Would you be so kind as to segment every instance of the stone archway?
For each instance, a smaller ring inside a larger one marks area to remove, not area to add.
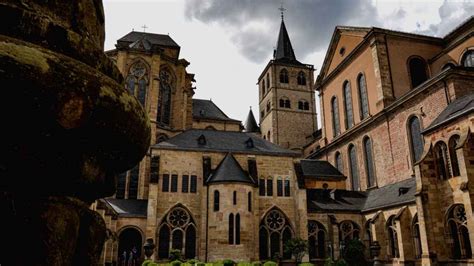
[[[141,265],[141,253],[142,245],[143,241],[141,232],[137,229],[133,227],[129,227],[122,230],[119,235],[119,239],[118,256],[117,260],[119,264],[117,265],[129,265],[128,262],[133,260],[135,264],[132,263],[131,265]]]

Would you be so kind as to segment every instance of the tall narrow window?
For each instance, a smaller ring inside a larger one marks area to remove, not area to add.
[[[474,50],[468,50],[463,56],[462,61],[462,65],[465,67],[474,67]]]
[[[237,203],[237,192],[235,191],[233,191],[233,205],[236,205]]]
[[[260,178],[259,181],[259,196],[265,196],[265,190],[266,192],[265,184],[265,180],[264,178]]]
[[[375,185],[375,177],[374,164],[372,154],[372,146],[371,139],[367,137],[365,137],[363,142],[364,146],[365,164],[366,169],[367,187],[369,188]]]
[[[267,102],[266,111],[269,112],[271,108],[271,102],[269,101]]]
[[[252,192],[248,192],[248,211],[251,212],[252,212]]]
[[[449,140],[449,153],[451,165],[451,168],[452,176],[459,176],[460,174],[458,158],[456,152],[456,146],[458,145],[460,137],[458,136],[460,135],[453,135]]]
[[[309,220],[307,225],[308,229],[308,251],[310,259],[321,259],[325,258],[325,254],[326,244],[325,245],[326,232],[325,227],[320,223],[313,220]]]
[[[284,180],[284,195],[285,197],[289,197],[290,195],[290,181],[288,178]]]
[[[138,83],[138,89],[137,98],[142,105],[143,106],[145,106],[146,102],[146,96],[147,82],[145,79],[141,79]]]
[[[353,124],[353,111],[352,104],[351,91],[350,84],[347,80],[343,85],[343,89],[344,111],[344,118],[346,129],[352,128]]]
[[[336,152],[335,157],[335,164],[336,168],[340,171],[339,172],[343,173],[344,169],[343,170],[343,165],[342,156],[340,152]]]
[[[445,143],[441,141],[440,141],[434,146],[434,150],[436,161],[437,171],[440,179],[445,180],[449,178],[448,167],[447,148]]]
[[[184,193],[188,193],[189,189],[189,175],[183,175],[182,178],[182,192]]]
[[[299,110],[303,110],[304,106],[304,105],[303,101],[299,101],[298,104],[298,108]]]
[[[418,217],[416,214],[415,216],[412,223],[412,232],[415,250],[415,256],[417,259],[421,258],[422,253],[422,249],[420,235],[420,230],[419,226]]]
[[[365,77],[363,74],[360,74],[358,78],[358,83],[359,99],[360,113],[361,121],[369,116],[369,109],[368,100],[367,87]]]
[[[286,69],[282,69],[280,72],[279,79],[280,79],[280,83],[289,83],[288,72]]]
[[[185,258],[188,259],[194,259],[196,256],[196,230],[194,226],[188,226],[186,230],[185,249]]]
[[[234,243],[234,214],[230,213],[232,214],[229,214],[228,228],[228,243],[231,245],[235,244]]]
[[[264,96],[266,92],[265,78],[264,80],[263,78],[262,83],[262,96]]]
[[[335,96],[331,99],[331,107],[332,123],[333,135],[334,137],[340,134],[340,128],[339,113],[337,99]]]
[[[413,57],[408,62],[412,88],[416,88],[417,87],[428,79],[426,62],[421,58],[417,57]]]
[[[303,105],[303,109],[305,110],[309,110],[310,109],[309,106],[309,102],[305,101]]]
[[[170,241],[170,231],[169,227],[165,224],[166,225],[162,225],[159,231],[158,238],[159,238],[158,243],[158,258],[164,259],[168,259],[169,255],[170,245],[169,247]]]
[[[157,116],[157,123],[167,126],[170,124],[171,106],[171,96],[173,89],[174,85],[174,80],[172,79],[172,75],[165,69],[160,71],[160,85],[158,97]]]
[[[359,173],[357,161],[357,154],[355,146],[351,144],[349,147],[349,156],[350,170],[352,186],[352,190],[356,191],[360,190]]]
[[[131,170],[130,171],[130,175],[128,193],[128,198],[131,199],[137,199],[138,189],[139,170],[139,165],[137,165]]]
[[[273,196],[273,181],[271,177],[270,176],[267,180],[267,191],[266,195],[269,196]]]
[[[145,106],[147,90],[148,82],[148,72],[147,68],[144,63],[139,61],[139,62],[135,63],[130,67],[128,76],[126,80],[126,87],[130,94],[136,96],[140,103]]]
[[[306,85],[306,79],[305,75],[301,70],[298,74],[297,81],[298,85]]]
[[[249,174],[252,178],[253,180],[257,181],[258,177],[258,173],[257,164],[255,159],[249,159],[248,162],[248,170]]]
[[[123,199],[125,196],[126,184],[126,180],[127,172],[122,172],[124,173],[120,173],[117,178],[117,183],[116,196],[114,196],[118,199]]]
[[[285,99],[285,108],[291,108],[291,103],[289,99]]]
[[[215,190],[214,193],[214,205],[213,209],[215,212],[219,211],[220,199],[220,195],[219,191]]]
[[[451,246],[452,251],[451,256],[454,259],[472,259],[472,249],[470,243],[469,228],[468,230],[466,212],[464,206],[460,204],[452,206],[446,218],[446,227],[451,239],[452,247]]]
[[[283,197],[283,182],[280,176],[279,178],[278,176],[277,181],[277,196],[281,197],[282,195]]]
[[[409,119],[408,126],[410,132],[409,137],[410,135],[410,139],[412,158],[412,162],[414,163],[420,160],[423,150],[423,138],[421,134],[421,126],[418,117],[414,116]]]
[[[169,178],[170,178],[169,174],[163,174],[162,187],[162,191],[164,192],[168,192],[169,190]]]
[[[399,258],[399,250],[397,233],[395,220],[393,215],[388,219],[387,226],[387,230],[389,238],[390,256],[393,258]]]
[[[158,156],[152,156],[150,164],[150,183],[158,183],[159,175],[159,169],[160,157]]]
[[[195,175],[191,175],[190,188],[190,192],[192,193],[196,193],[197,191],[197,176]]]
[[[177,192],[178,184],[178,175],[174,174],[171,177],[171,187],[170,192]]]
[[[285,106],[285,101],[282,97],[279,101],[279,107],[284,108]]]
[[[267,82],[267,90],[270,86],[270,77],[268,72],[266,76]]]
[[[127,77],[126,86],[127,89],[131,95],[135,95],[135,88],[136,78],[132,75],[131,75]]]
[[[235,244],[238,245],[240,244],[240,215],[238,212],[235,216]]]

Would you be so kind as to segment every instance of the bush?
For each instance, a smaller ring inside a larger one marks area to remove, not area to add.
[[[339,259],[335,264],[335,266],[348,266],[347,262],[343,259]]]
[[[294,238],[284,243],[284,249],[285,253],[290,254],[295,258],[297,264],[300,263],[305,254],[307,253],[308,249],[308,243],[307,241],[300,238]]]
[[[347,244],[342,253],[342,257],[343,257],[345,261],[343,262],[345,263],[352,266],[363,266],[367,265],[367,263],[365,257],[365,251],[364,253],[365,248],[364,244],[358,239],[353,239],[349,241],[348,240]]]
[[[272,261],[267,261],[262,265],[265,266],[277,266],[278,264],[276,262]]]
[[[307,262],[303,263],[298,264],[298,266],[314,266],[314,264]]]
[[[169,265],[174,266],[179,266],[183,263],[182,262],[178,260],[175,260],[169,263],[171,264]]]
[[[327,257],[325,261],[324,266],[334,266],[335,264],[335,263],[332,259],[331,257]]]
[[[172,262],[175,261],[181,261],[182,257],[181,250],[175,249],[171,249],[170,252],[169,258]]]
[[[225,266],[232,266],[236,263],[234,261],[229,259],[224,259],[226,260],[223,260],[222,264]]]
[[[198,263],[200,263],[200,261],[196,259],[191,259],[185,262],[189,264],[191,265],[194,265]]]
[[[262,266],[262,263],[259,261],[255,261],[250,264],[253,266]]]
[[[198,262],[194,265],[197,266],[205,266],[206,264],[202,262]]]
[[[237,264],[237,266],[252,266],[252,263],[248,262],[239,262],[235,264]]]

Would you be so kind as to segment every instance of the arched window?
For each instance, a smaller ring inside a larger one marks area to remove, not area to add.
[[[306,110],[309,110],[309,102],[307,102],[305,101],[303,106],[304,108],[302,109]]]
[[[194,258],[196,254],[196,225],[189,212],[181,206],[177,206],[170,210],[167,215],[163,218],[158,231],[158,258],[163,259],[168,259],[170,248],[177,249],[181,251],[185,255],[186,259]]]
[[[394,217],[396,216],[392,216],[388,219],[387,224],[387,230],[389,241],[390,258],[399,258],[399,250],[397,232],[396,227],[396,223]]]
[[[353,126],[353,115],[352,102],[351,93],[350,82],[346,81],[343,86],[343,90],[344,110],[344,115],[345,126],[347,130]]]
[[[427,66],[425,60],[419,57],[412,57],[408,62],[412,88],[416,88],[417,87],[428,79],[427,70]]]
[[[419,120],[418,117],[414,116],[408,120],[408,125],[410,141],[412,158],[412,162],[414,163],[420,160],[423,152],[423,148],[424,144],[423,138],[421,134],[421,125]]]
[[[146,66],[143,62],[139,61],[131,65],[126,81],[126,88],[132,95],[136,96],[140,103],[145,107],[148,82],[148,71]]]
[[[263,79],[262,82],[262,97],[265,95],[266,91],[265,79]]]
[[[271,107],[271,102],[269,101],[267,102],[266,111],[269,112]]]
[[[449,178],[448,164],[447,151],[447,147],[445,143],[441,141],[435,144],[434,149],[434,151],[436,160],[437,172],[440,179],[445,180]]]
[[[129,178],[128,195],[128,199],[137,199],[138,194],[139,172],[139,165],[137,165],[129,171]]]
[[[463,56],[462,61],[462,65],[465,67],[474,67],[474,50],[468,50]]]
[[[279,101],[279,107],[284,108],[285,106],[285,101],[282,97]]]
[[[453,259],[468,259],[472,258],[472,249],[471,249],[469,233],[467,225],[467,220],[465,208],[462,204],[458,204],[451,207],[447,215],[446,220],[446,229],[452,244],[451,248],[452,252],[451,255]]]
[[[451,165],[451,168],[452,176],[459,176],[460,174],[458,158],[456,152],[456,146],[458,145],[460,137],[458,136],[460,135],[453,135],[449,140],[449,153]]]
[[[375,176],[374,163],[372,155],[372,147],[371,138],[367,137],[363,139],[364,149],[365,165],[366,169],[367,187],[371,187],[375,185]]]
[[[361,121],[369,116],[369,109],[368,100],[367,87],[365,77],[363,74],[360,74],[358,78],[358,85],[359,99],[360,113]]]
[[[252,212],[252,192],[248,192],[248,211],[251,212]]]
[[[306,85],[306,78],[304,72],[300,71],[298,74],[297,81],[298,85]]]
[[[268,72],[266,76],[267,84],[267,88],[271,87],[270,86],[270,79],[269,74]]]
[[[237,192],[235,191],[233,191],[233,205],[236,205],[237,203]]]
[[[228,219],[229,226],[228,237],[228,241],[229,245],[233,245],[234,243],[234,214],[232,213],[230,214],[229,215],[229,221]]]
[[[218,190],[215,190],[214,193],[214,206],[213,210],[216,212],[217,211],[219,211],[220,198],[220,194]]]
[[[412,232],[415,250],[415,256],[417,259],[421,258],[422,253],[422,249],[420,235],[420,231],[418,219],[417,213],[413,219],[412,226]]]
[[[238,245],[240,244],[240,215],[238,212],[235,217],[235,244]]]
[[[279,107],[284,108],[291,108],[291,104],[290,100],[286,97],[282,97],[281,99],[280,97],[279,103]]]
[[[333,135],[334,137],[338,135],[339,135],[340,131],[339,111],[338,108],[337,97],[336,99],[335,95],[331,100],[331,109],[332,121]]]
[[[158,98],[157,115],[157,121],[159,124],[168,126],[170,124],[171,106],[171,96],[174,86],[174,81],[170,72],[165,69],[160,71],[160,85]]]
[[[289,83],[288,71],[286,69],[282,69],[280,72],[279,77],[280,83]]]
[[[266,194],[268,196],[273,196],[273,180],[271,176],[269,177],[268,177],[266,181],[267,181],[266,186],[267,189]]]
[[[340,152],[336,152],[335,157],[335,164],[336,168],[340,171],[339,172],[343,173],[344,170],[343,165],[342,156]]]
[[[308,247],[309,247],[308,251],[310,260],[313,259],[321,259],[326,258],[325,250],[326,232],[325,228],[322,224],[318,222],[313,220],[308,220]]]
[[[357,161],[357,154],[355,146],[351,144],[349,147],[349,157],[350,171],[352,186],[352,190],[356,190],[354,191],[360,190],[359,173]]]
[[[276,254],[284,258],[288,258],[288,254],[284,250],[284,243],[292,238],[293,234],[293,231],[289,222],[285,215],[278,209],[274,208],[267,213],[260,223],[259,237],[260,255],[260,260],[266,260],[272,258]]]
[[[342,221],[339,225],[339,238],[342,243],[344,243],[350,240],[355,239],[359,239],[360,229],[358,225],[354,222],[349,220],[344,220],[346,221]]]
[[[373,243],[372,230],[371,226],[372,220],[368,220],[365,224],[365,243],[366,247],[370,247],[372,244]],[[370,257],[373,257],[371,253],[369,252]]]
[[[291,103],[289,99],[285,99],[285,108],[291,108]]]

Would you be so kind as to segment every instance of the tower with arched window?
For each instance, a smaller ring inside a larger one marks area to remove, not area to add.
[[[286,148],[295,149],[301,148],[309,142],[309,138],[317,129],[314,89],[312,89],[314,79],[313,74],[314,70],[313,65],[303,64],[297,60],[284,22],[282,19],[276,47],[273,58],[267,65],[258,79],[259,89],[260,122],[261,128],[261,132],[269,132],[270,134],[267,139]]]

